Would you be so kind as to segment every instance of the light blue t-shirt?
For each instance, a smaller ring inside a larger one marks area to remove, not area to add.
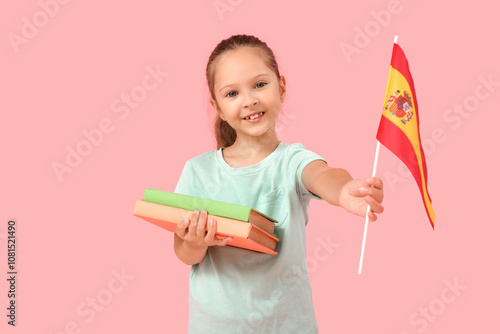
[[[228,246],[211,246],[202,262],[191,267],[189,286],[189,334],[200,334],[295,333],[307,334],[318,332],[312,301],[311,290],[306,261],[306,238],[305,227],[308,221],[308,209],[310,201],[315,196],[306,189],[302,181],[302,171],[307,164],[315,160],[325,160],[318,155],[305,149],[302,144],[287,144],[280,142],[277,148],[263,160],[252,166],[232,169],[223,158],[221,149],[207,152],[187,161],[174,192],[249,206],[278,220],[274,232],[280,240],[277,247],[278,256],[265,254]]]

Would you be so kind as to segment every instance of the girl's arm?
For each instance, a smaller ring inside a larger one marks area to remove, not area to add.
[[[217,245],[218,246],[224,246],[231,241],[230,236],[220,240],[215,234],[216,232],[216,221],[214,220],[207,222],[207,212],[204,210],[201,211],[195,210],[192,216],[191,220],[187,219],[177,224],[177,230],[174,236],[174,249],[175,253],[180,260],[186,264],[191,265],[197,264],[203,260],[205,256],[209,246]],[[208,231],[206,229],[206,225],[208,222],[209,226]]]
[[[372,177],[354,180],[346,170],[339,168],[331,168],[323,161],[317,160],[308,164],[304,169],[302,175],[302,180],[306,188],[311,192],[319,196],[331,204],[342,207],[352,213],[362,217],[366,216],[367,204],[371,209],[369,214],[370,222],[377,219],[375,213],[379,213],[383,212],[383,206],[381,205],[383,198],[383,188],[382,181],[377,177]]]

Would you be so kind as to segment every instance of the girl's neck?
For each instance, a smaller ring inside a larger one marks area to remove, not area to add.
[[[234,144],[226,148],[222,151],[223,157],[227,164],[234,168],[238,168],[250,166],[257,164],[269,155],[276,149],[280,142],[276,135],[264,137],[254,138],[244,138],[237,137],[237,138]]]

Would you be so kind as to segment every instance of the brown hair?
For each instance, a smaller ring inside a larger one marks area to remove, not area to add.
[[[256,37],[247,35],[234,35],[221,41],[212,52],[209,58],[206,68],[206,76],[210,94],[213,100],[215,100],[214,87],[214,77],[217,60],[226,52],[235,50],[241,47],[251,47],[260,48],[262,56],[266,58],[269,68],[280,78],[277,62],[273,52],[267,45],[267,44]],[[236,131],[225,121],[218,116],[215,123],[215,135],[217,143],[217,149],[230,146],[236,141]]]

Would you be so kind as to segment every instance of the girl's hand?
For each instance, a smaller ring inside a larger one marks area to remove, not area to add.
[[[351,180],[342,187],[339,198],[339,203],[341,207],[352,213],[362,217],[366,217],[367,206],[370,205],[370,211],[368,215],[370,221],[374,221],[378,218],[374,213],[382,213],[384,209],[381,204],[383,199],[383,185],[381,179],[377,177],[368,177],[370,178],[363,179]]]
[[[210,222],[207,222],[208,215],[206,210],[199,211],[195,210],[192,216],[191,220],[187,219],[177,224],[176,234],[192,248],[205,248],[209,246],[224,246],[233,239],[231,237],[221,238],[215,235],[216,231],[216,221],[212,219]],[[208,233],[206,229],[207,223],[209,224]]]

